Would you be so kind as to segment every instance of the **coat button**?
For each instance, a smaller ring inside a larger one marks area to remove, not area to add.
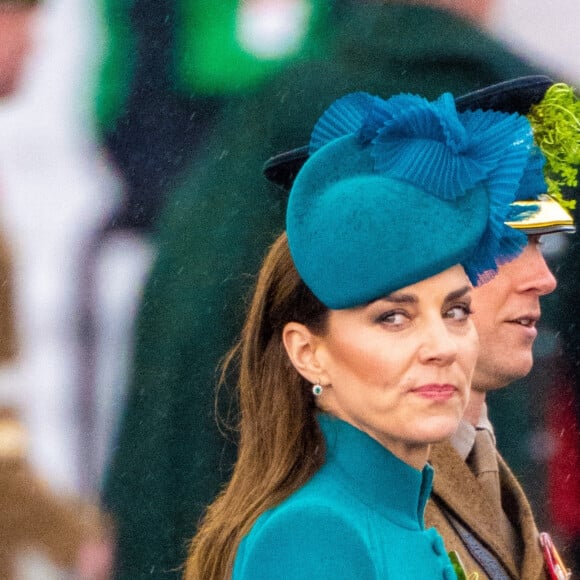
[[[432,548],[434,552],[437,556],[441,556],[445,554],[445,548],[442,539],[438,536],[437,536],[432,539]]]

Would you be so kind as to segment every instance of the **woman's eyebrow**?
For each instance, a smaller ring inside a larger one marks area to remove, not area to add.
[[[447,302],[455,300],[462,297],[463,296],[471,290],[471,286],[467,285],[457,290],[451,292],[446,296],[446,300]]]
[[[408,293],[400,293],[396,292],[385,296],[379,300],[382,301],[403,304],[415,304],[419,301],[416,295]],[[467,285],[449,293],[445,298],[446,302],[455,300],[462,297],[471,290],[471,286]]]
[[[393,293],[382,298],[380,300],[394,303],[409,304],[414,304],[418,302],[417,296],[413,294],[399,293]]]

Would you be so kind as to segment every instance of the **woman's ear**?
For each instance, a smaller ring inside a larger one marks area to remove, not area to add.
[[[320,344],[320,337],[312,333],[305,325],[295,322],[290,322],[283,328],[282,338],[286,351],[291,362],[298,372],[308,381],[312,383],[319,383],[323,378],[323,370],[317,356],[317,350]]]

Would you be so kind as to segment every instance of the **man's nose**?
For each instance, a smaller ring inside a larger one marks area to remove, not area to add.
[[[519,290],[526,292],[533,292],[540,296],[546,295],[554,291],[557,286],[557,282],[549,267],[541,250],[541,246],[537,243],[528,243],[521,256],[523,259],[522,269],[523,277]]]

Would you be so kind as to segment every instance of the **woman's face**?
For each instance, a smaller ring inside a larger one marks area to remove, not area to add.
[[[317,401],[324,410],[350,423],[379,441],[402,459],[410,463],[408,452],[449,437],[456,429],[467,403],[470,384],[478,352],[478,338],[470,316],[471,287],[461,266],[456,266],[440,274],[402,289],[384,298],[361,307],[330,311],[327,330],[324,336],[316,338],[315,356],[322,370],[320,380],[326,387]]]

